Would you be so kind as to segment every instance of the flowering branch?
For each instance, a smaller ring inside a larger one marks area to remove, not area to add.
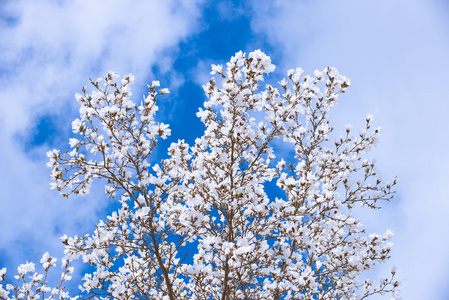
[[[159,89],[159,82],[153,81],[147,97],[138,105],[130,100],[133,76],[127,75],[118,83],[118,75],[110,71],[101,87],[101,80],[91,81],[95,89],[91,94],[75,94],[80,106],[80,117],[72,123],[73,130],[81,139],[70,138],[71,150],[62,155],[58,149],[48,152],[52,181],[51,186],[68,197],[72,194],[87,195],[94,178],[106,179],[105,193],[110,197],[120,196],[121,208],[99,223],[91,236],[61,238],[66,246],[66,262],[79,258],[94,267],[95,272],[84,274],[81,299],[363,299],[375,294],[390,293],[398,297],[399,282],[394,279],[395,271],[375,289],[371,280],[359,282],[361,275],[389,259],[392,234],[391,229],[383,234],[366,234],[360,222],[353,214],[353,207],[358,204],[373,209],[380,209],[380,201],[393,199],[396,177],[389,183],[381,179],[373,161],[363,157],[377,142],[381,129],[371,129],[372,116],[367,116],[365,127],[354,138],[349,124],[344,134],[333,140],[329,112],[352,83],[333,67],[314,72],[314,76],[304,75],[302,69],[288,70],[287,78],[280,81],[280,89],[263,83],[265,76],[276,69],[269,57],[258,50],[247,55],[239,51],[225,66],[212,65],[212,80],[203,87],[208,98],[197,114],[205,126],[205,134],[189,146],[183,139],[170,145],[167,157],[158,164],[151,164],[150,156],[160,138],[166,139],[171,133],[168,125],[156,122],[157,100],[161,95],[169,93],[168,89]],[[33,284],[25,289],[18,286],[21,281],[25,284],[23,269],[31,272],[31,265],[21,265],[18,285],[0,291],[6,300],[12,291],[16,295],[31,295]],[[269,182],[276,183],[278,198],[269,196],[266,189]],[[196,252],[190,261],[183,255],[195,247]],[[43,260],[45,272],[53,262],[48,258]],[[42,282],[38,292],[51,292]],[[291,154],[281,155],[280,147],[291,150]],[[62,295],[62,281],[55,291]]]

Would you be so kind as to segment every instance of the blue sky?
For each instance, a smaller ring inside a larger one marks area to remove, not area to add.
[[[403,282],[403,299],[449,299],[449,293],[445,290],[449,271],[449,141],[448,137],[449,119],[449,5],[445,0],[308,1],[207,1],[193,0],[171,1],[98,1],[94,0],[54,1],[4,1],[0,2],[0,168],[0,265],[13,269],[21,262],[38,259],[46,250],[58,256],[62,249],[59,237],[64,233],[71,235],[89,233],[97,221],[111,209],[111,202],[104,197],[100,185],[89,197],[65,199],[49,188],[49,170],[45,167],[47,150],[65,148],[70,134],[70,123],[77,115],[78,108],[73,96],[92,78],[102,77],[110,68],[122,75],[132,73],[137,77],[133,92],[135,100],[140,100],[148,83],[155,79],[171,89],[171,94],[165,98],[158,115],[159,120],[170,123],[174,139],[182,138],[191,143],[202,131],[202,125],[194,114],[205,99],[201,87],[209,78],[210,64],[224,63],[237,51],[249,52],[259,48],[270,56],[277,67],[276,76],[283,76],[287,69],[300,66],[308,73],[329,66],[337,67],[342,74],[352,79],[352,86],[333,112],[336,130],[351,122],[356,127],[363,125],[365,114],[374,114],[374,125],[383,127],[380,143],[372,152],[384,177],[399,175],[398,197],[378,212],[360,211],[360,217],[370,232],[382,232],[391,227],[395,233],[393,256],[389,265],[381,265],[377,273],[384,274],[394,263]],[[160,144],[158,155],[164,155],[167,144]]]

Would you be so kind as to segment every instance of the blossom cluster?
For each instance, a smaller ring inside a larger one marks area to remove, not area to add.
[[[270,58],[258,50],[247,54],[239,52],[225,65],[212,65],[212,79],[203,87],[208,99],[197,114],[205,126],[204,134],[191,145],[182,140],[172,143],[168,150],[168,157],[156,164],[149,158],[159,139],[171,135],[168,125],[155,121],[156,99],[170,91],[160,88],[156,80],[149,87],[149,93],[139,105],[130,100],[133,76],[129,75],[118,82],[118,75],[112,72],[106,75],[104,85],[100,86],[101,80],[91,81],[96,91],[75,95],[80,107],[80,117],[72,123],[73,132],[80,137],[70,139],[71,150],[62,155],[58,149],[48,152],[52,181],[51,186],[68,197],[72,194],[87,195],[94,178],[106,179],[105,193],[110,197],[119,197],[120,208],[98,224],[92,235],[61,238],[65,246],[65,275],[73,272],[66,263],[78,258],[94,267],[94,271],[84,275],[79,298],[96,299],[363,299],[375,294],[392,293],[397,299],[399,282],[394,279],[395,271],[376,285],[372,280],[360,281],[361,276],[389,258],[392,234],[390,230],[382,234],[366,234],[362,224],[353,213],[354,205],[375,209],[380,208],[380,201],[392,199],[397,178],[387,183],[381,179],[373,161],[365,159],[365,155],[377,142],[380,130],[372,127],[372,116],[367,116],[365,127],[354,137],[349,125],[344,134],[335,138],[329,116],[332,108],[352,82],[332,68],[314,72],[314,76],[304,75],[301,68],[288,70],[287,77],[279,82],[280,89],[264,83],[267,74],[276,70]],[[34,265],[25,264],[19,267],[18,280],[28,287],[7,285],[5,291],[0,285],[0,296],[6,299],[20,299],[33,292],[51,293],[50,298],[68,299],[59,285],[54,291],[44,286],[38,274],[39,292],[35,289],[36,283],[25,283],[25,274],[34,272]],[[277,186],[277,196],[271,197],[267,187],[271,181]],[[42,262],[46,273],[54,261],[47,256]],[[189,261],[184,254],[196,246],[196,252]],[[279,147],[292,151],[281,157]],[[2,269],[0,279],[6,278]]]
[[[53,288],[48,285],[47,278],[49,269],[56,266],[57,259],[50,256],[48,252],[46,252],[40,261],[44,273],[40,273],[36,271],[35,263],[29,262],[22,264],[18,267],[18,273],[14,277],[17,281],[15,285],[8,283],[5,277],[6,273],[6,268],[0,268],[0,299],[25,299],[29,300],[36,299],[55,299],[70,300],[78,299],[78,296],[74,297],[70,297],[69,292],[66,291],[63,285],[65,282],[71,280],[74,269],[73,267],[69,266],[70,261],[64,258],[62,264],[62,271],[59,284]],[[1,282],[5,283],[4,287]]]

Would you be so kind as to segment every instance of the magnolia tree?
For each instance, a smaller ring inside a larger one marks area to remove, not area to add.
[[[359,205],[374,209],[379,208],[379,200],[391,200],[396,179],[386,184],[378,176],[374,163],[363,157],[377,141],[380,129],[371,129],[371,116],[366,117],[366,127],[353,137],[349,125],[343,135],[332,139],[328,113],[351,82],[332,68],[314,72],[314,77],[302,75],[302,69],[288,70],[288,79],[281,79],[279,88],[263,83],[265,75],[276,69],[269,57],[258,50],[247,55],[239,51],[224,68],[220,65],[212,65],[213,78],[204,88],[208,99],[197,114],[205,126],[204,134],[191,145],[182,140],[172,143],[168,150],[168,158],[155,164],[151,156],[159,138],[165,139],[171,134],[168,125],[154,121],[158,98],[169,90],[159,88],[159,82],[153,81],[147,96],[139,105],[130,100],[133,76],[129,75],[118,81],[118,75],[110,71],[100,85],[101,79],[91,82],[95,89],[91,94],[75,94],[80,107],[80,118],[72,122],[73,132],[80,137],[70,139],[71,150],[62,155],[58,149],[48,152],[53,187],[67,197],[73,194],[88,195],[92,181],[97,178],[106,181],[105,192],[110,197],[119,197],[120,209],[98,223],[92,235],[61,237],[65,247],[60,284],[49,287],[46,279],[49,269],[57,264],[47,252],[42,259],[42,272],[36,271],[34,262],[20,265],[14,283],[7,282],[5,267],[0,272],[0,299],[286,299],[363,299],[375,294],[391,293],[398,298],[394,268],[389,277],[376,283],[371,279],[362,280],[379,264],[389,259],[392,231],[382,234],[366,234],[361,222],[353,215],[353,207]],[[92,268],[83,278],[78,297],[70,296],[64,284],[70,279],[73,272],[72,261],[80,258]],[[281,146],[285,157],[276,154]]]

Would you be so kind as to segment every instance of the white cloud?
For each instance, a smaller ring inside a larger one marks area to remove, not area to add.
[[[88,83],[88,78],[102,76],[110,69],[122,74],[133,73],[141,81],[151,74],[151,67],[158,64],[162,70],[168,70],[174,59],[168,53],[173,53],[180,41],[196,30],[202,0],[164,1],[119,1],[103,0],[55,1],[45,0],[41,1],[13,1],[3,2],[0,8],[2,12],[0,23],[0,101],[2,105],[0,112],[0,171],[0,250],[4,255],[1,260],[10,267],[29,259],[35,259],[48,250],[62,249],[59,237],[63,233],[78,234],[91,231],[100,211],[106,208],[109,203],[103,196],[65,200],[54,191],[49,190],[49,170],[45,167],[46,159],[45,154],[49,146],[45,144],[26,153],[17,136],[28,136],[42,116],[56,116],[65,121],[57,129],[69,128],[77,108],[72,95]],[[140,98],[139,91],[135,92]]]
[[[449,205],[447,189],[449,178],[447,150],[449,146],[447,131],[449,125],[448,76],[449,62],[446,55],[449,51],[449,40],[446,29],[447,8],[434,1],[277,1],[263,7],[254,1],[255,16],[253,20],[253,28],[266,38],[273,47],[280,47],[284,59],[279,69],[301,66],[308,72],[330,66],[336,66],[341,73],[352,79],[352,87],[335,110],[334,119],[336,123],[342,125],[348,122],[359,124],[368,112],[375,116],[375,124],[383,127],[380,143],[373,153],[385,178],[396,173],[400,178],[396,203],[386,204],[384,209],[370,217],[364,214],[363,218],[370,230],[379,231],[392,227],[396,233],[394,254],[391,263],[398,265],[398,275],[404,279],[403,299],[447,299],[445,285],[449,264],[448,252]],[[386,273],[388,266],[381,266],[379,274]]]
[[[28,126],[30,109],[49,110],[62,109],[66,104],[63,98],[78,90],[91,76],[102,76],[109,68],[121,74],[132,73],[141,78],[151,73],[150,67],[161,60],[167,60],[163,52],[169,47],[173,47],[195,29],[195,21],[198,16],[197,4],[193,1],[166,1],[162,3],[157,1],[136,1],[131,4],[125,1],[70,1],[55,5],[54,1],[41,1],[37,2],[23,1],[9,2],[5,11],[16,17],[12,25],[2,24],[2,36],[0,65],[3,70],[1,100],[5,102],[13,97],[14,101],[10,105],[24,118],[16,119],[17,114],[3,114],[10,130],[24,129]],[[19,89],[21,94],[17,96]]]

